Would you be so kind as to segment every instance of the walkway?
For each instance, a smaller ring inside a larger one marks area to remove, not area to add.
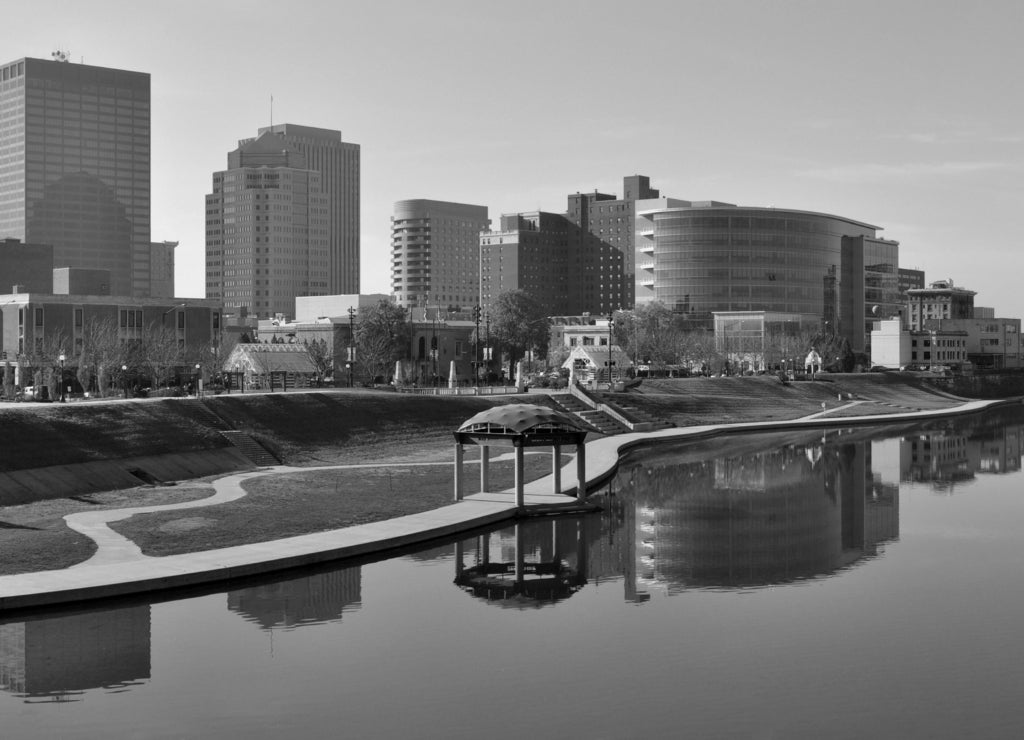
[[[109,528],[106,523],[125,519],[137,513],[203,507],[231,501],[245,495],[241,482],[257,476],[343,467],[385,467],[381,463],[361,466],[277,467],[227,476],[212,483],[214,493],[210,498],[171,505],[84,512],[67,517],[68,526],[96,540],[99,549],[88,561],[66,569],[0,577],[0,610],[49,606],[91,599],[127,595],[168,588],[198,585],[383,551],[418,543],[513,518],[516,513],[513,490],[476,494],[440,509],[358,526],[283,539],[176,556],[152,557],[143,555],[138,547]],[[952,408],[875,416],[847,416],[829,419],[829,413],[855,406],[857,402],[790,421],[707,425],[618,435],[595,440],[587,444],[586,475],[588,489],[603,482],[613,474],[621,453],[630,448],[658,441],[675,441],[741,431],[885,423],[972,413],[1003,402],[993,401],[971,401]],[[553,495],[550,475],[526,484],[526,507],[539,507],[567,501],[567,495]],[[575,480],[574,459],[563,468],[563,480]],[[418,464],[423,465],[452,465],[451,461]],[[576,491],[571,486],[562,493],[572,495]]]

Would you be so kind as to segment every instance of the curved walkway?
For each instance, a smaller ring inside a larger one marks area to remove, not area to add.
[[[439,509],[363,525],[270,541],[183,555],[152,557],[143,555],[137,545],[110,530],[107,524],[140,513],[172,509],[196,508],[234,500],[246,494],[240,484],[246,479],[263,475],[343,467],[383,467],[388,464],[369,464],[360,466],[278,467],[231,475],[213,482],[214,495],[206,499],[171,505],[84,512],[67,517],[68,525],[98,542],[98,552],[87,561],[65,569],[0,577],[0,610],[49,606],[91,599],[128,595],[168,588],[197,585],[389,550],[513,518],[516,513],[513,490],[477,494]],[[828,417],[837,407],[794,420],[707,425],[619,435],[597,439],[587,444],[586,475],[588,489],[612,476],[622,451],[656,441],[674,441],[740,431],[873,424],[973,413],[1005,401],[971,401],[952,408],[874,416]],[[562,495],[551,493],[551,475],[525,485],[527,507],[566,501],[566,494],[575,494],[574,486],[563,491]],[[564,480],[575,480],[573,461],[564,467]],[[428,462],[415,465],[451,465],[451,462]],[[838,409],[857,405],[855,401]]]

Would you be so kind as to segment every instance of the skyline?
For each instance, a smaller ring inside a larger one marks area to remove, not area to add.
[[[645,174],[664,196],[828,213],[881,226],[880,236],[900,242],[900,267],[924,269],[927,282],[951,278],[1000,316],[1024,316],[1013,273],[1012,223],[1021,194],[1024,105],[1014,76],[1024,58],[1015,38],[1024,27],[1024,6],[996,1],[971,9],[949,2],[808,2],[636,3],[626,12],[613,2],[521,2],[512,6],[449,0],[432,4],[295,2],[287,6],[183,3],[167,18],[145,7],[114,0],[76,4],[49,2],[10,10],[0,31],[5,61],[65,50],[73,61],[152,74],[152,239],[178,241],[176,291],[179,298],[204,296],[204,200],[229,151],[271,122],[340,129],[344,140],[362,147],[361,293],[390,293],[390,218],[395,201],[420,198],[487,206],[493,229],[502,213],[538,210],[564,212],[567,194],[597,190],[621,196],[622,177]]]

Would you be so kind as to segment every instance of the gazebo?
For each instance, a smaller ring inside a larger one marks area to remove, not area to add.
[[[512,447],[515,452],[514,474],[516,507],[520,511],[524,511],[524,450],[528,447],[552,447],[552,461],[553,493],[561,493],[561,447],[571,445],[576,446],[577,488],[577,500],[581,502],[585,499],[585,437],[589,430],[584,423],[564,413],[542,406],[527,404],[512,404],[490,408],[468,419],[455,433],[455,500],[463,500],[463,479],[464,445],[473,444],[480,447],[480,477],[481,491],[487,491],[489,484],[489,447]]]

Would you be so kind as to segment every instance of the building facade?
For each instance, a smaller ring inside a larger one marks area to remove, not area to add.
[[[480,234],[488,229],[490,224],[487,207],[460,203],[421,199],[396,201],[392,221],[392,288],[396,303],[403,308],[442,306],[458,310],[478,305],[480,301]]]
[[[636,203],[660,197],[646,176],[634,175],[623,178],[623,198],[599,192],[570,194],[567,198],[567,209],[564,215],[540,211],[502,215],[500,229],[481,234],[481,302],[486,308],[501,292],[517,289],[526,291],[543,304],[548,315],[599,314],[633,308],[636,298],[637,264]]]
[[[480,234],[480,300],[486,314],[499,295],[512,290],[524,290],[541,304],[546,315],[562,315],[570,313],[569,307],[578,304],[568,268],[569,262],[567,243],[569,225],[562,214],[539,212],[503,215],[500,220],[500,229]]]
[[[297,296],[328,295],[331,269],[330,194],[325,190],[322,174],[310,167],[305,154],[268,130],[255,139],[240,142],[239,148],[228,155],[228,169],[214,174],[212,193],[206,196],[206,297],[221,301],[230,313],[246,313],[263,319],[291,315]]]
[[[820,319],[823,331],[847,338],[855,354],[868,350],[870,323],[881,312],[898,311],[898,243],[876,237],[880,227],[829,214],[767,208],[739,207],[728,203],[709,201],[643,211],[640,215],[648,222],[640,227],[640,247],[655,299],[697,324],[711,328],[711,313],[729,311],[763,311],[786,314],[817,315]]]
[[[59,354],[64,353],[68,369],[78,366],[79,359],[91,338],[106,342],[109,332],[118,345],[140,343],[164,329],[173,331],[184,362],[191,365],[209,347],[218,345],[221,337],[221,307],[219,302],[206,299],[162,299],[73,294],[33,293],[0,294],[0,358],[10,363],[16,372],[15,384],[27,384],[22,372],[56,367]],[[85,278],[94,277],[87,270]]]
[[[906,323],[910,330],[922,330],[930,320],[966,319],[972,318],[974,314],[974,298],[976,292],[956,287],[951,279],[932,282],[928,288],[911,289],[906,292]]]
[[[175,250],[178,245],[177,241],[164,241],[151,243],[151,281],[150,296],[160,298],[166,298],[175,296]]]
[[[327,193],[326,213],[328,228],[328,263],[326,272],[327,294],[357,294],[360,287],[361,170],[361,148],[359,144],[343,141],[341,131],[284,123],[258,129],[258,136],[268,133],[274,134],[279,141],[300,152],[306,157],[307,167],[319,173],[323,190]]]
[[[150,74],[67,62],[64,55],[54,54],[54,60],[23,58],[0,66],[0,238],[15,238],[27,244],[52,245],[54,266],[109,270],[112,294],[142,297],[150,295]]]

